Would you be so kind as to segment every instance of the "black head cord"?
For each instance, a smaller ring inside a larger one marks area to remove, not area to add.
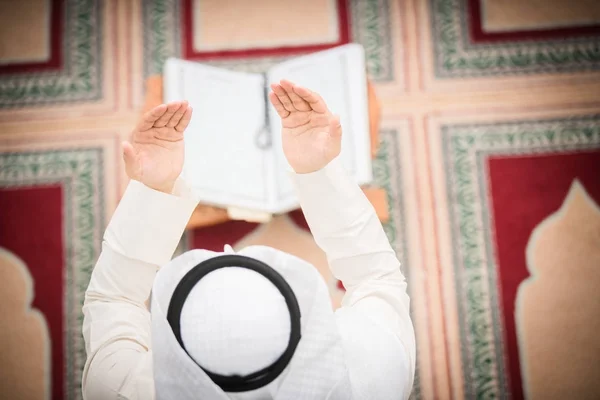
[[[198,363],[199,367],[210,377],[213,382],[226,392],[243,392],[258,389],[270,383],[280,375],[290,361],[296,349],[301,337],[300,310],[297,299],[290,286],[278,272],[263,262],[249,257],[238,255],[223,255],[203,261],[190,270],[181,280],[174,291],[168,308],[167,319],[180,346],[187,352],[181,336],[180,319],[183,306],[189,294],[195,285],[204,277],[217,269],[231,267],[239,267],[252,270],[264,276],[279,290],[284,298],[290,314],[291,330],[287,348],[275,362],[267,367],[245,376],[227,376],[214,373],[204,368]]]

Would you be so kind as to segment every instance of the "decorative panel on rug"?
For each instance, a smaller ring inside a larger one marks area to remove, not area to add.
[[[11,296],[12,300],[4,298],[0,303],[9,308],[3,315],[0,346],[0,398],[25,398],[36,393],[42,398],[65,399],[81,399],[81,375],[86,356],[81,330],[83,297],[94,265],[99,255],[101,240],[107,219],[114,208],[117,198],[116,182],[106,175],[106,166],[116,164],[114,140],[104,138],[86,140],[58,138],[49,132],[44,138],[22,137],[11,141],[6,136],[1,140],[0,167],[0,245],[3,254],[1,262],[9,268],[0,268],[0,282],[11,287],[0,291],[0,296]],[[23,393],[26,397],[15,397],[14,393]]]
[[[426,72],[425,78],[432,81],[427,86],[449,79],[474,78],[511,78],[520,85],[531,83],[531,75],[537,75],[542,82],[545,75],[559,74],[563,80],[575,73],[598,71],[600,66],[600,2],[581,0],[572,1],[556,0],[543,2],[536,0],[516,1],[450,0],[417,1],[419,18],[423,24],[419,30],[423,67]],[[598,80],[598,74],[588,74],[587,80]],[[489,88],[488,84],[482,84],[481,89]],[[527,79],[517,79],[523,75],[528,75]]]
[[[119,21],[131,16],[132,12],[126,13],[124,2],[111,1],[57,0],[29,0],[16,2],[3,2],[0,6],[0,122],[81,117],[101,114],[114,113],[131,97],[126,93],[131,86],[130,79],[124,77],[125,85],[120,82],[120,74],[126,73],[130,60],[119,53],[124,42],[128,39],[124,33],[119,31]]]
[[[412,303],[413,320],[417,331],[418,351],[418,372],[415,382],[412,399],[422,398],[421,392],[430,394],[432,389],[430,383],[423,387],[421,376],[425,376],[428,383],[431,378],[428,366],[428,339],[426,302],[422,288],[424,284],[421,268],[421,257],[418,230],[416,192],[414,185],[415,179],[411,153],[412,143],[409,123],[405,120],[387,122],[386,128],[380,132],[381,142],[378,153],[373,165],[375,186],[385,189],[389,207],[389,219],[384,225],[384,229],[402,264],[403,273],[407,276]],[[329,271],[325,255],[316,244],[300,211],[295,211],[289,214],[274,216],[270,223],[261,225],[238,221],[232,221],[219,225],[194,230],[188,235],[188,246],[195,248],[205,248],[216,251],[222,251],[225,244],[230,244],[237,250],[250,245],[264,245],[273,247],[297,256],[315,265],[324,278],[329,287],[334,307],[339,307],[343,292]],[[434,398],[430,395],[426,398]]]
[[[390,12],[398,10],[391,0],[312,0],[300,2],[289,0],[266,0],[258,2],[239,0],[214,1],[210,0],[153,0],[143,2],[144,58],[145,76],[162,73],[165,60],[171,56],[194,60],[232,69],[251,71],[264,71],[270,66],[287,58],[325,49],[351,42],[359,42],[365,47],[370,78],[376,82],[399,81],[393,51],[400,45],[392,43],[392,27],[390,21]]]
[[[478,116],[466,122],[464,117],[432,118],[427,126],[435,210],[435,237],[438,242],[448,346],[452,387],[455,398],[512,398],[517,399],[594,398],[598,390],[598,372],[600,313],[594,292],[600,282],[598,269],[600,224],[598,210],[600,202],[600,114],[586,115],[576,110],[567,110],[561,115]]]

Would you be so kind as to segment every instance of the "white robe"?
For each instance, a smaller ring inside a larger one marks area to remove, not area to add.
[[[93,399],[247,399],[397,399],[409,397],[415,370],[415,342],[405,281],[395,254],[372,207],[360,189],[351,181],[337,159],[324,168],[312,174],[292,175],[305,216],[317,243],[325,251],[332,273],[344,283],[347,290],[340,309],[333,313],[322,282],[313,278],[317,272],[303,267],[303,262],[275,250],[258,247],[245,248],[240,254],[261,259],[279,271],[292,287],[301,306],[303,336],[291,362],[280,376],[264,388],[244,393],[225,393],[212,382],[177,343],[164,316],[173,288],[185,272],[204,259],[219,254],[201,250],[191,251],[169,262],[190,215],[197,204],[181,181],[172,195],[156,192],[135,181],[131,182],[105,233],[102,253],[95,268],[86,294],[83,331],[88,356],[82,381],[84,398]],[[152,290],[152,316],[148,307],[148,299]],[[319,300],[309,307],[311,297]]]

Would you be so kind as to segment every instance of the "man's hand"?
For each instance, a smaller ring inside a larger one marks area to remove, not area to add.
[[[341,140],[342,130],[339,118],[331,114],[322,98],[316,93],[283,79],[279,84],[271,84],[272,91],[268,97],[282,119],[282,144],[284,153],[291,167],[299,174],[310,173],[320,170],[340,154],[341,146]]]
[[[167,193],[172,193],[175,182],[181,173],[184,161],[184,148],[183,133],[192,118],[192,109],[186,101],[159,105],[145,114],[131,133],[129,140],[122,143],[124,159],[127,173],[130,178],[138,181],[153,189]]]

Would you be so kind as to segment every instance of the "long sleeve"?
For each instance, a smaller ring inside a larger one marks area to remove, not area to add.
[[[350,178],[342,166],[340,160],[336,159],[320,171],[309,174],[292,174],[303,211],[316,242],[326,253],[331,270],[335,277],[343,282],[346,289],[341,308],[336,312],[336,319],[342,340],[346,360],[355,397],[362,399],[408,398],[413,382],[415,367],[415,335],[409,312],[409,301],[406,282],[400,268],[400,263],[391,247],[375,211],[358,186]]]
[[[85,295],[83,331],[87,355],[82,382],[83,397],[87,400],[133,399],[154,400],[152,361],[150,313],[147,304],[158,267],[170,261],[192,212],[197,204],[182,181],[178,181],[172,195],[155,191],[136,181],[131,181],[105,232],[101,254],[92,274],[90,283]]]

